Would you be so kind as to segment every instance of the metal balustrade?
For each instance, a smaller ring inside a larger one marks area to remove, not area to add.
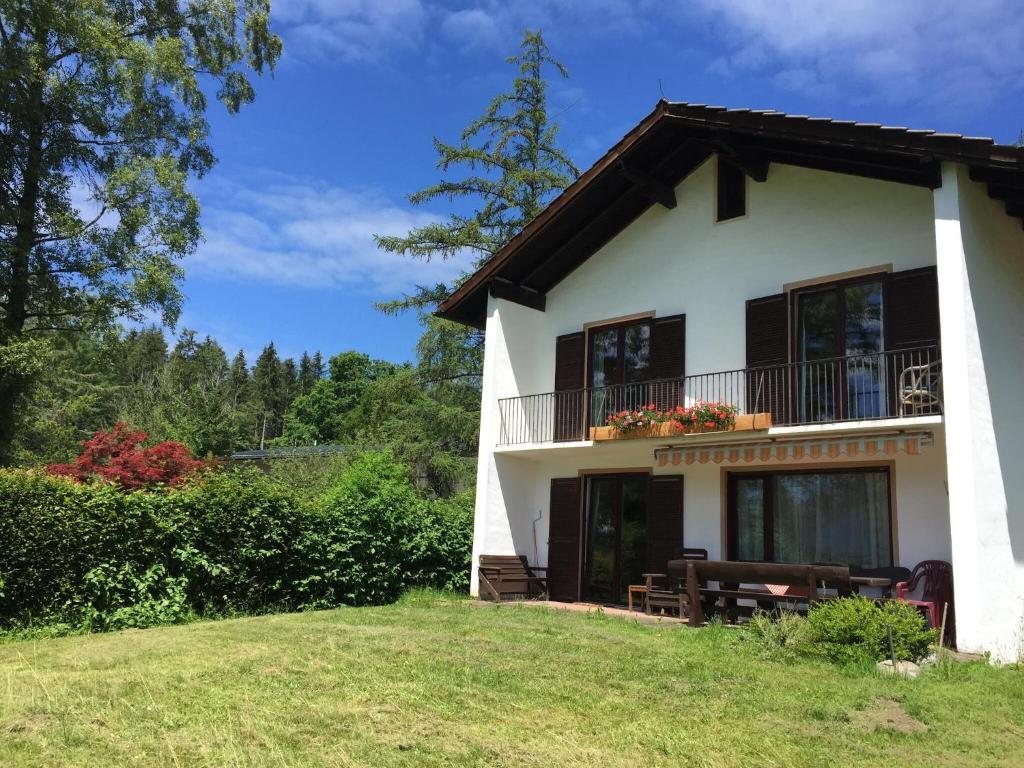
[[[737,406],[741,413],[770,413],[775,426],[870,420],[940,414],[942,409],[941,361],[938,346],[909,349],[694,375],[678,379],[658,380],[498,399],[500,426],[497,445],[509,445],[586,440],[589,427],[605,425],[610,415],[652,404],[659,410],[690,406],[699,401],[728,403]]]

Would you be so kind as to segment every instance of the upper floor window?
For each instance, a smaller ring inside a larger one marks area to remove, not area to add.
[[[794,294],[795,348],[800,396],[801,418],[809,420],[820,420],[878,418],[888,414],[885,393],[886,367],[883,328],[883,277],[877,275],[799,290]]]
[[[589,334],[590,352],[589,356],[590,364],[589,384],[591,388],[597,388],[643,382],[650,379],[651,359],[651,324],[648,320],[619,325],[593,328]]]
[[[721,155],[717,156],[717,191],[716,220],[720,222],[744,216],[746,212],[746,175],[741,169]]]

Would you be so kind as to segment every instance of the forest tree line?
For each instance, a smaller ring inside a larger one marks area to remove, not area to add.
[[[153,327],[62,337],[45,353],[48,359],[24,408],[15,441],[17,463],[28,465],[69,461],[93,432],[123,422],[146,432],[150,441],[180,441],[197,456],[221,458],[241,449],[295,445],[340,444],[391,450],[435,492],[443,495],[469,482],[478,429],[479,390],[474,381],[425,381],[415,364],[396,364],[353,351],[340,352],[326,360],[319,351],[303,352],[300,359],[282,358],[273,342],[266,345],[253,363],[240,351],[230,358],[215,339],[184,329],[170,345],[162,329]]]

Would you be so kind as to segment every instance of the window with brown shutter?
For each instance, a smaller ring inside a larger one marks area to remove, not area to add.
[[[548,586],[550,599],[570,602],[579,600],[581,531],[581,478],[552,478],[550,489],[548,554]]]
[[[553,440],[558,441],[567,441],[584,439],[584,416],[585,348],[586,338],[583,331],[560,336],[556,340],[555,356],[554,411]]]
[[[886,276],[884,284],[884,310],[885,346],[888,351],[938,345],[940,337],[937,274],[935,266],[891,273]]]
[[[651,476],[647,516],[647,571],[654,573],[665,573],[668,561],[677,557],[680,553],[683,546],[683,475],[672,476]]]
[[[746,301],[746,367],[751,370],[747,374],[746,413],[770,412],[775,422],[782,423],[787,413],[788,393],[790,389],[789,372],[786,366],[788,358],[789,319],[787,295],[785,293]]]
[[[651,335],[651,378],[657,383],[651,384],[649,400],[660,409],[667,409],[683,403],[683,378],[685,374],[685,315],[676,315],[653,320]]]

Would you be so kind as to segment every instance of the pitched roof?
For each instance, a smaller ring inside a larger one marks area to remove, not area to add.
[[[974,180],[987,183],[990,195],[1005,202],[1008,214],[1024,219],[1024,148],[996,143],[992,139],[886,125],[787,114],[770,110],[737,109],[663,100],[642,120],[438,306],[439,316],[482,328],[485,317],[488,292],[543,310],[545,293],[654,203],[674,207],[674,187],[713,152],[723,153],[756,180],[763,181],[772,162],[838,172],[931,188],[941,186],[940,163],[945,160],[967,164]]]

